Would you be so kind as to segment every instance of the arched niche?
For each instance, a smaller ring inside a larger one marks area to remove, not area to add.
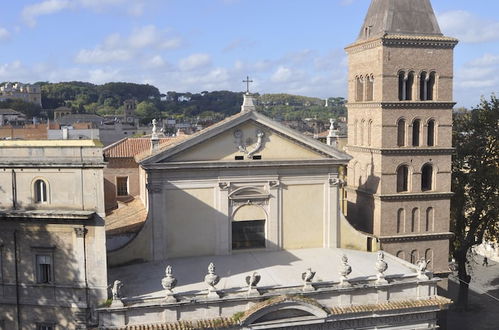
[[[323,307],[314,301],[309,302],[291,298],[278,298],[272,303],[262,304],[262,307],[255,306],[254,311],[242,320],[242,326],[250,326],[263,325],[267,322],[270,322],[274,324],[279,321],[286,322],[298,319],[302,320],[311,319],[324,319],[328,317],[328,314]]]

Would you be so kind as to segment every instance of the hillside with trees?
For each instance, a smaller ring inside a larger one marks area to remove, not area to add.
[[[197,93],[169,91],[164,95],[153,85],[119,82],[115,82],[98,85],[86,82],[73,81],[56,83],[38,82],[42,92],[42,102],[44,110],[25,102],[15,100],[3,101],[0,107],[11,108],[24,113],[29,116],[46,116],[52,119],[52,110],[61,106],[71,107],[75,113],[88,113],[113,116],[123,114],[123,102],[128,99],[135,99],[137,103],[137,115],[144,124],[154,119],[165,118],[189,121],[204,119],[215,122],[239,112],[242,102],[243,92],[221,91],[204,91]],[[270,117],[279,120],[298,120],[308,118],[314,118],[325,121],[332,117],[346,116],[345,99],[338,97],[329,98],[327,108],[323,99],[310,97],[286,94],[256,94],[258,110]]]

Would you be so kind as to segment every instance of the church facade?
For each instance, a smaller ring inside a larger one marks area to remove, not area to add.
[[[347,152],[353,157],[348,166],[348,218],[357,228],[373,234],[380,240],[381,248],[401,258],[413,263],[422,258],[430,261],[430,268],[437,273],[448,273],[449,238],[453,235],[449,232],[451,187],[452,117],[453,49],[457,43],[456,39],[444,36],[441,32],[429,0],[408,1],[386,0],[373,0],[356,42],[346,48],[349,58],[348,106],[349,127]]]

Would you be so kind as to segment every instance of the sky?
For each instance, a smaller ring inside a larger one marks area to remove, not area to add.
[[[0,81],[18,81],[28,83],[39,81],[86,81],[99,84],[112,81],[121,81],[152,84],[162,91],[193,92],[220,90],[243,91],[245,86],[242,81],[248,74],[253,81],[250,91],[262,93],[287,93],[324,98],[336,96],[346,97],[347,69],[344,47],[355,41],[369,6],[370,0],[25,0],[7,1],[3,0],[0,14]],[[458,38],[460,42],[455,50],[455,62],[454,97],[459,106],[476,106],[481,98],[499,90],[499,0],[431,0],[444,35]]]

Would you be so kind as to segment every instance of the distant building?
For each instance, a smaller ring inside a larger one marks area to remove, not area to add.
[[[0,141],[0,225],[0,325],[2,329],[85,329],[95,323],[96,317],[93,310],[107,299],[107,280],[104,223],[103,170],[104,165],[101,145],[93,141],[31,141]]]
[[[38,85],[34,85],[17,83],[10,83],[8,82],[1,86],[0,87],[0,101],[3,101],[11,99],[17,99],[32,103],[38,105],[42,107],[41,93],[41,89]]]
[[[59,107],[55,109],[54,109],[53,113],[54,117],[54,120],[58,121],[60,119],[65,116],[73,114],[72,113],[72,109],[67,107],[62,106],[64,107]]]
[[[24,125],[26,121],[26,117],[23,113],[16,111],[12,109],[0,109],[0,126],[10,125],[11,126],[20,126]]]

